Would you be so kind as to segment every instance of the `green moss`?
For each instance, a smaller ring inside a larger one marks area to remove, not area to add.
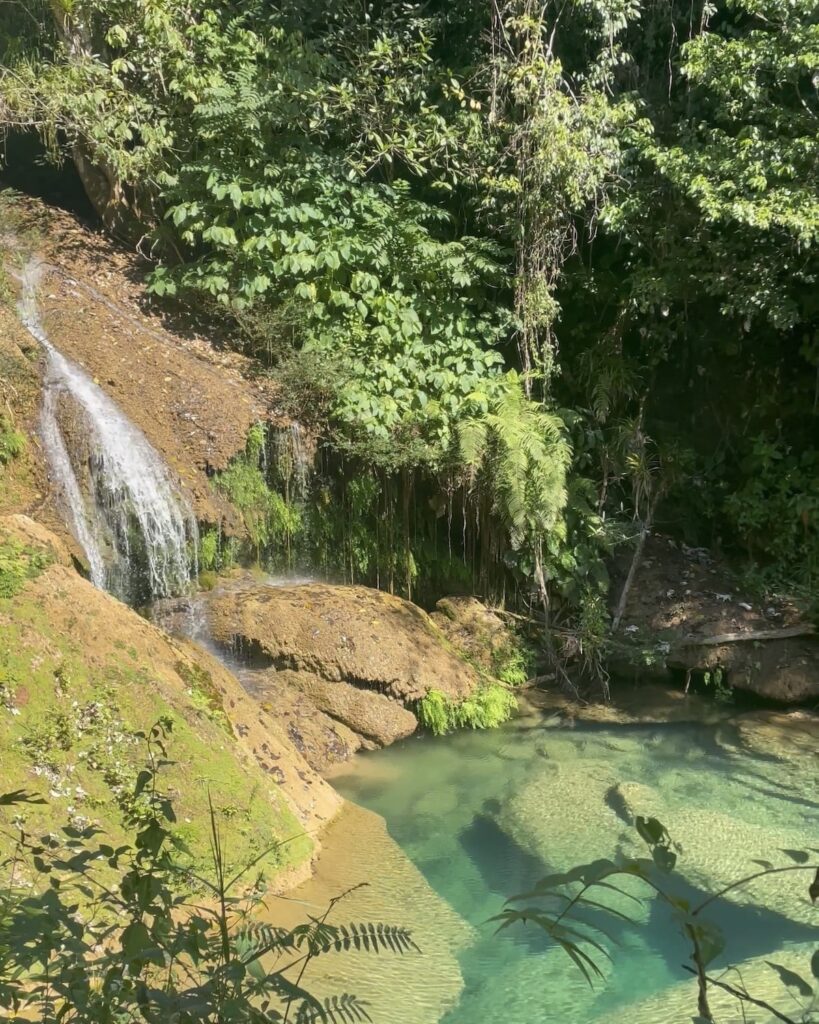
[[[176,672],[187,685],[194,704],[199,709],[203,711],[232,737],[234,733],[224,709],[223,698],[210,673],[200,666],[188,664],[182,661],[178,661],[175,666]]]
[[[216,685],[207,671],[179,663],[173,668],[132,658],[130,623],[123,623],[123,635],[111,637],[106,646],[97,643],[91,658],[82,639],[92,626],[79,611],[73,624],[67,616],[57,627],[42,607],[20,595],[0,605],[0,774],[7,789],[23,788],[43,795],[46,805],[25,807],[26,825],[32,832],[49,831],[68,817],[97,824],[116,844],[124,839],[122,815],[133,795],[135,779],[147,756],[144,736],[159,719],[173,720],[173,734],[162,782],[175,801],[178,837],[186,843],[195,870],[209,861],[209,801],[221,819],[230,819],[226,855],[234,872],[278,843],[280,847],[262,859],[260,870],[301,863],[312,852],[312,844],[274,783],[236,746]],[[0,834],[0,858],[8,852],[7,839]],[[104,625],[116,634],[117,621]]]
[[[27,581],[37,577],[53,561],[50,553],[41,549],[27,546],[13,538],[0,539],[0,598],[9,599],[15,596],[23,587]]]
[[[462,728],[482,729],[495,728],[509,719],[517,708],[517,699],[506,687],[495,684],[489,684],[481,687],[463,701],[453,701],[438,690],[431,690],[417,703],[416,712],[422,725],[435,735],[441,735]]]
[[[216,477],[215,486],[240,514],[249,538],[259,559],[264,550],[270,548],[288,550],[296,537],[302,532],[303,525],[300,511],[269,485],[261,466],[265,440],[264,427],[258,423],[249,432],[245,452],[233,460],[227,469]],[[217,551],[213,549],[213,542],[208,535],[199,558],[204,569],[218,568]]]

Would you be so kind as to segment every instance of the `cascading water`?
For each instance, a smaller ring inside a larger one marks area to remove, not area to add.
[[[197,526],[192,512],[157,451],[85,372],[63,356],[49,341],[37,311],[36,286],[43,269],[35,262],[24,270],[20,315],[25,328],[42,345],[47,357],[40,431],[53,480],[70,529],[87,556],[92,583],[135,605],[183,591],[196,572]]]
[[[276,473],[284,487],[285,493],[289,500],[301,501],[306,497],[312,469],[312,461],[306,450],[300,424],[294,421],[288,428],[278,430],[273,437],[275,453],[274,458]],[[267,462],[267,452],[265,446],[264,458]],[[269,468],[265,465],[264,469],[266,476]]]

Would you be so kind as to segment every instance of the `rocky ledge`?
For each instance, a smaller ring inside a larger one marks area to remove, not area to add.
[[[433,688],[455,702],[474,693],[480,682],[479,673],[460,656],[428,615],[418,607],[397,597],[364,587],[314,583],[276,587],[259,583],[214,591],[207,601],[207,618],[212,639],[243,661],[242,682],[259,700],[275,709],[277,716],[288,721],[289,734],[317,769],[347,758],[359,747],[383,746],[412,734],[418,725],[414,706]]]
[[[611,668],[620,674],[660,677],[667,681],[670,674],[690,681],[707,673],[712,681],[717,675],[726,686],[769,700],[787,704],[805,704],[819,697],[819,636],[791,603],[774,597],[764,602],[743,591],[726,566],[705,549],[688,547],[667,537],[653,536],[648,540],[626,602],[619,630],[619,641]],[[614,595],[618,595],[630,561],[626,559],[614,568]]]

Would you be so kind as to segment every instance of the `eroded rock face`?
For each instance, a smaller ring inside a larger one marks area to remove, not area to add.
[[[208,607],[212,636],[224,644],[241,643],[267,657],[276,668],[313,673],[327,680],[343,681],[380,692],[406,704],[418,700],[433,688],[453,699],[464,699],[478,686],[477,674],[445,646],[442,636],[423,610],[400,598],[365,587],[312,583],[292,586],[263,586],[215,594]]]
[[[41,315],[51,342],[62,354],[85,370],[147,438],[179,480],[200,521],[221,522],[230,533],[244,533],[242,521],[209,483],[213,472],[226,469],[233,457],[244,451],[249,428],[257,422],[285,423],[275,412],[278,391],[271,383],[254,379],[251,360],[213,344],[214,326],[189,316],[181,323],[151,310],[144,284],[144,268],[133,254],[112,244],[104,235],[87,230],[73,216],[30,199],[21,200],[17,207],[26,211],[24,225],[36,226],[44,274],[38,296]],[[35,426],[39,401],[18,387],[15,373],[14,388],[23,398],[15,412],[30,433]],[[20,346],[37,353],[38,347],[8,312],[0,312],[2,332],[20,338]],[[0,498],[0,512],[32,508],[29,493],[20,493],[12,505]],[[47,488],[45,469],[40,465],[32,489],[40,499]],[[0,342],[0,363],[10,351],[8,341]],[[59,532],[59,518],[52,509],[48,518]],[[27,378],[31,368],[22,363]]]
[[[296,692],[314,708],[305,723],[292,722],[305,739],[306,754],[319,769],[348,757],[356,742],[343,734],[342,747],[334,749],[316,737],[315,728],[324,729],[328,719],[352,732],[359,745],[387,745],[413,733],[418,725],[411,706],[433,688],[456,700],[465,698],[478,686],[478,674],[450,649],[445,639],[426,613],[407,601],[369,588],[314,583],[276,587],[259,584],[215,593],[208,600],[208,616],[212,638],[224,646],[245,653],[257,667],[242,680],[262,701],[288,706]]]
[[[453,645],[489,672],[493,674],[495,658],[509,648],[515,641],[513,634],[502,618],[474,597],[454,596],[440,599],[431,617],[435,624]]]
[[[411,735],[417,727],[417,720],[414,714],[395,700],[380,693],[360,688],[350,683],[324,679],[316,674],[286,670],[278,675],[284,677],[284,683],[301,692],[322,712],[342,723],[355,733],[384,746]]]

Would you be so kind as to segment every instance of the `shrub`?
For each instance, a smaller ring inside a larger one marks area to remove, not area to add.
[[[329,924],[328,917],[346,893],[331,900],[327,908],[291,930],[255,919],[265,889],[260,857],[229,879],[215,813],[211,811],[212,877],[191,876],[180,861],[181,844],[174,825],[176,820],[171,799],[159,788],[159,772],[168,763],[165,742],[172,724],[164,719],[145,736],[150,757],[131,785],[123,809],[130,842],[115,848],[93,826],[81,827],[74,823],[40,838],[31,837],[17,819],[17,849],[0,867],[7,877],[0,886],[0,1004],[4,1017],[47,1024],[105,1024],[139,1020],[154,1024],[256,1024],[292,1021],[337,1024],[371,1020],[363,1003],[348,992],[319,1001],[304,985],[305,970],[315,958],[347,951],[405,954],[416,948],[409,930],[380,923]],[[45,802],[20,791],[0,794],[0,807]]]
[[[505,687],[495,683],[481,687],[463,701],[453,701],[438,690],[430,690],[417,704],[417,715],[422,725],[435,735],[440,735],[462,728],[482,729],[495,728],[509,719],[517,708],[517,698]]]

